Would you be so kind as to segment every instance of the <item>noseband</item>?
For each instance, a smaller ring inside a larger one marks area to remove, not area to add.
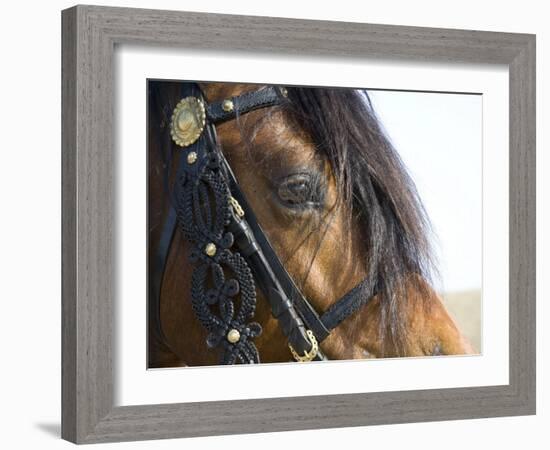
[[[256,287],[262,292],[288,341],[290,352],[297,362],[327,360],[319,345],[337,325],[373,297],[373,293],[365,292],[366,279],[351,290],[320,316],[295,284],[277,256],[244,195],[233,172],[220,147],[216,133],[216,124],[234,119],[251,111],[289,102],[286,88],[271,86],[208,105],[198,85],[194,83],[184,83],[182,98],[173,112],[170,130],[172,140],[181,150],[173,190],[173,202],[162,230],[151,285],[150,308],[159,336],[165,341],[160,320],[160,293],[168,254],[175,231],[178,225],[192,246],[189,259],[194,266],[191,289],[192,307],[199,321],[208,332],[207,346],[221,349],[221,364],[248,363],[260,363],[260,356],[253,339],[262,333],[261,326],[253,320],[256,307]]]

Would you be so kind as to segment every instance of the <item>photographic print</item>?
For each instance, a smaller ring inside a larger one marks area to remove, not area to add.
[[[481,234],[482,104],[480,95],[339,88],[148,80],[148,368],[480,354],[481,350]]]
[[[523,34],[153,10],[79,5],[62,12],[62,437],[75,443],[88,443],[313,429],[532,414],[536,411],[535,292],[535,35]]]

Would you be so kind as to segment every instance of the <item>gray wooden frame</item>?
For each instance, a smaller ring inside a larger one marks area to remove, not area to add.
[[[78,443],[200,436],[455,419],[535,414],[535,39],[534,35],[380,25],[86,6],[77,6],[62,12],[62,206],[62,437]],[[113,142],[113,46],[120,43],[154,44],[158,46],[264,52],[268,54],[303,54],[354,58],[377,57],[397,59],[503,64],[509,67],[510,97],[510,219],[510,298],[509,385],[497,386],[247,400],[114,407],[112,355],[114,283],[113,242],[113,164],[115,148]]]

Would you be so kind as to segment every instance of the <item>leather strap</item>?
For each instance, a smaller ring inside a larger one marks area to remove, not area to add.
[[[155,259],[154,258],[155,269],[152,274],[150,285],[149,305],[148,312],[154,326],[154,330],[158,339],[167,344],[167,340],[162,328],[162,323],[160,319],[160,296],[163,278],[165,272],[168,255],[173,239],[176,226],[176,211],[170,206],[163,228],[159,242]]]
[[[271,268],[269,263],[257,242],[246,220],[235,217],[229,229],[235,237],[236,248],[243,249],[242,253],[246,258],[254,275],[255,282],[270,304],[273,317],[278,320],[278,324],[287,338],[289,343],[300,355],[311,350],[312,344],[307,335],[307,330],[291,300],[286,295]],[[313,360],[323,360],[327,359],[319,349]]]
[[[362,307],[367,305],[375,296],[375,290],[368,278],[362,281],[347,293],[335,303],[322,315],[320,319],[326,328],[330,330],[335,328],[344,320],[352,315]]]
[[[162,323],[160,319],[160,299],[165,271],[169,253],[177,225],[177,216],[176,211],[173,205],[175,193],[170,190],[168,181],[171,169],[170,163],[174,160],[170,152],[166,160],[165,179],[164,188],[166,192],[170,197],[170,205],[160,236],[154,261],[155,269],[152,274],[149,286],[149,290],[148,313],[153,323],[153,328],[151,331],[156,334],[158,340],[168,346],[168,342],[162,328]],[[182,98],[201,95],[197,84],[190,83],[183,83],[181,93]],[[184,171],[185,159],[180,157],[177,170],[176,179]],[[167,129],[166,132],[167,142],[172,143]],[[192,146],[198,148],[200,140]]]
[[[238,116],[262,108],[272,106],[279,103],[285,91],[278,87],[268,86],[257,91],[245,93],[239,96],[229,98],[223,101],[210,104],[207,107],[207,116],[210,122],[217,123],[233,119]],[[228,101],[232,108],[227,110]]]

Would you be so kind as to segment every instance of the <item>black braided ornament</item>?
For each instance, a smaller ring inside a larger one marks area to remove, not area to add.
[[[207,345],[211,348],[222,347],[221,364],[249,363],[259,363],[259,353],[252,339],[261,333],[261,326],[255,322],[247,322],[254,317],[256,302],[256,294],[253,276],[247,263],[238,252],[232,252],[233,234],[226,229],[232,219],[230,200],[231,194],[226,180],[220,168],[220,157],[214,150],[202,155],[195,163],[192,171],[184,171],[179,175],[176,203],[178,221],[186,237],[192,244],[190,259],[195,266],[192,278],[191,296],[193,309],[201,324],[208,330]],[[229,342],[228,333],[233,330],[237,330],[240,336],[236,342]],[[206,253],[207,246],[214,244],[215,253],[210,256]]]

